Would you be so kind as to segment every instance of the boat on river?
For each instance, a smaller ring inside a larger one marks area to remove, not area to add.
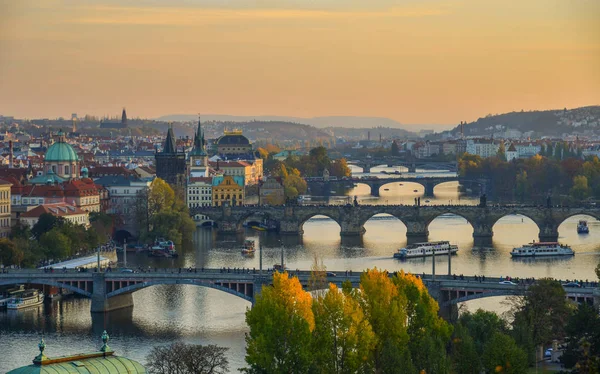
[[[241,253],[245,255],[250,255],[254,254],[256,250],[255,248],[255,244],[254,240],[245,240],[244,244],[242,248]]]
[[[6,308],[8,304],[15,295],[19,294],[25,290],[23,285],[19,285],[15,287],[4,287],[4,289],[0,291],[0,310]]]
[[[511,257],[536,257],[559,256],[571,256],[575,254],[573,250],[569,246],[561,244],[557,242],[531,242],[533,243],[526,244],[520,247],[514,248],[511,252]]]
[[[150,249],[148,255],[155,257],[164,257],[169,258],[178,257],[173,241],[169,240],[158,239]]]
[[[589,232],[589,228],[586,220],[580,220],[578,223],[577,229],[577,233],[580,234],[588,234]]]
[[[17,310],[37,306],[42,304],[44,300],[44,293],[36,289],[28,289],[14,295],[8,303],[6,307],[10,310]]]
[[[458,247],[455,245],[449,243],[449,241],[437,241],[435,242],[429,242],[417,243],[411,244],[404,248],[399,249],[394,255],[393,258],[403,259],[425,257],[436,255],[447,255],[448,253],[455,254],[458,252]]]

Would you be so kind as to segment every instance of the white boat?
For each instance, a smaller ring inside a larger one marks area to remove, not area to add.
[[[589,232],[589,228],[587,224],[587,221],[583,220],[580,220],[577,227],[577,233],[580,234],[588,234]]]
[[[44,293],[35,289],[26,290],[19,294],[14,296],[9,302],[7,306],[8,309],[13,309],[13,310],[36,306],[42,304],[44,300]]]
[[[555,256],[570,256],[575,254],[573,250],[569,246],[561,244],[557,242],[533,242],[513,249],[511,252],[511,257],[532,257]]]
[[[6,288],[2,291],[0,293],[0,309],[2,309],[6,308],[8,304],[14,296],[19,294],[25,290],[23,285],[19,285],[15,287]]]
[[[452,254],[456,254],[458,251],[458,247],[449,243],[448,241],[439,241],[435,242],[427,242],[411,244],[404,248],[399,249],[394,255],[394,258],[398,258],[403,259],[411,258],[424,257],[436,255],[446,255],[450,252]]]

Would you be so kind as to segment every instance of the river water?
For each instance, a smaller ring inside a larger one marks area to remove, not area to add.
[[[105,328],[111,336],[110,346],[119,354],[142,362],[152,347],[180,340],[187,343],[214,344],[228,347],[232,373],[244,365],[245,344],[244,335],[247,329],[243,315],[251,303],[217,290],[183,285],[179,286],[156,286],[134,292],[134,308],[91,317],[89,300],[73,298],[22,311],[0,311],[0,373],[28,363],[38,354],[37,344],[43,332],[46,342],[46,354],[50,356],[92,351],[101,347],[100,335]],[[199,228],[195,235],[193,248],[184,249],[178,259],[159,259],[128,253],[129,266],[176,267],[259,267],[259,256],[245,258],[240,255],[240,246],[245,238],[253,239],[262,245],[264,266],[269,267],[280,261],[282,248],[287,266],[293,269],[310,269],[315,256],[319,257],[330,270],[361,270],[374,267],[395,271],[402,269],[416,273],[431,272],[433,259],[417,259],[401,262],[392,258],[393,251],[406,244],[406,227],[392,216],[374,216],[365,226],[366,232],[362,238],[342,239],[339,235],[339,226],[333,221],[324,217],[315,217],[304,224],[304,235],[300,238],[283,237],[275,234],[248,230],[242,235],[221,238],[209,229]],[[431,222],[429,240],[448,240],[459,246],[459,253],[452,258],[452,272],[465,275],[482,274],[488,276],[552,277],[563,279],[595,279],[594,269],[600,258],[600,223],[590,217],[573,217],[559,227],[560,242],[571,245],[577,254],[573,258],[559,259],[512,260],[509,253],[512,248],[537,238],[538,228],[527,217],[507,216],[494,225],[494,240],[491,248],[473,248],[472,228],[462,217],[442,216]],[[369,198],[369,187],[360,184],[348,193],[361,201],[378,204],[410,203],[424,192],[420,185],[407,183],[402,186],[395,183],[383,187],[379,199]],[[444,204],[448,203],[477,204],[477,199],[458,195],[456,183],[447,183],[435,188],[435,197],[427,204]],[[482,308],[498,311],[506,309],[501,298],[488,298],[465,303],[468,309]],[[590,226],[590,235],[577,235],[576,230],[577,221],[582,218],[587,219]],[[447,273],[447,257],[436,257],[436,273]]]

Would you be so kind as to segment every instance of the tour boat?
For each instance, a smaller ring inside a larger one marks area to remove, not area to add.
[[[458,250],[458,247],[449,243],[448,241],[438,241],[436,242],[428,242],[411,244],[404,248],[399,249],[394,255],[394,258],[404,259],[411,258],[424,257],[436,255],[446,255],[450,252],[452,254],[456,254]]]
[[[44,293],[34,289],[29,289],[15,295],[8,303],[7,308],[15,310],[40,305],[44,302]]]
[[[242,248],[241,253],[247,255],[254,254],[255,250],[255,242],[252,240],[245,240],[244,244]]]
[[[16,295],[20,294],[21,293],[25,290],[23,285],[19,285],[11,288],[7,288],[0,292],[0,309],[2,309],[6,308],[11,299]]]
[[[580,220],[577,227],[577,233],[580,234],[588,234],[589,232],[589,228],[587,224],[587,221],[583,220]]]
[[[266,231],[267,229],[260,226],[253,225],[252,227],[251,225],[251,228],[257,231]]]
[[[561,244],[557,242],[535,242],[528,244],[526,244],[521,247],[514,248],[511,252],[511,257],[530,257],[553,256],[570,256],[575,254],[573,250],[569,246]]]
[[[156,241],[154,245],[150,249],[149,256],[162,257],[178,257],[173,241],[170,240],[166,241],[161,239]]]

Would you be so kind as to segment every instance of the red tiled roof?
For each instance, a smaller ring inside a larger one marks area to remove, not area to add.
[[[38,217],[45,213],[49,213],[55,216],[62,217],[81,214],[87,214],[84,210],[70,204],[62,203],[58,203],[54,204],[46,204],[40,205],[33,209],[27,212],[22,213],[19,217],[31,218]]]

